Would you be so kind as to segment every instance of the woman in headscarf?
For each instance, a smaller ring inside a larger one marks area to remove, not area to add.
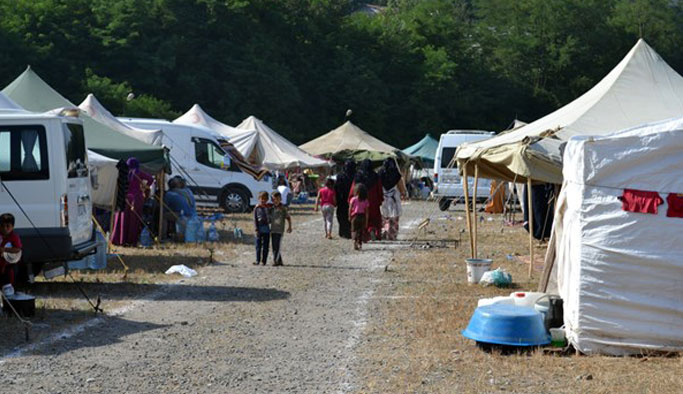
[[[350,192],[356,172],[356,163],[352,160],[347,160],[344,164],[342,171],[338,174],[335,183],[335,189],[337,205],[337,210],[336,214],[339,225],[339,236],[343,238],[350,239],[351,237],[351,226],[348,214],[348,202],[351,196]]]
[[[132,157],[127,160],[128,172],[128,189],[126,195],[126,207],[121,211],[116,212],[112,234],[112,242],[116,245],[124,245],[133,246],[137,245],[142,225],[142,217],[144,201],[144,191],[151,186],[154,180],[152,176],[145,172],[139,169],[139,162],[136,158]]]
[[[369,159],[365,159],[361,163],[357,172],[350,190],[354,188],[356,183],[362,183],[367,187],[369,204],[368,215],[368,225],[366,233],[366,239],[369,238],[377,240],[381,238],[382,216],[381,217],[380,207],[383,201],[383,192],[381,183],[377,174],[374,170],[372,163]]]
[[[399,229],[399,218],[402,214],[401,199],[406,198],[406,188],[400,172],[397,167],[395,160],[392,158],[387,158],[379,172],[379,176],[382,186],[384,199],[380,209],[382,216],[382,238],[389,240],[396,240]]]

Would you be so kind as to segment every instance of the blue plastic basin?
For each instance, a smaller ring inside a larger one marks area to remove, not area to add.
[[[545,329],[542,315],[533,308],[529,307],[505,304],[494,304],[476,308],[466,329],[462,333],[465,337],[479,342],[503,345],[520,346],[535,346],[546,345],[550,343],[550,336]]]

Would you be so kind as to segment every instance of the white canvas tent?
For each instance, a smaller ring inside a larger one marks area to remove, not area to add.
[[[398,149],[374,137],[357,126],[350,121],[347,121],[337,128],[300,146],[300,148],[309,153],[316,156],[329,156],[335,153],[346,150],[351,151],[364,151],[379,152],[392,154]]]
[[[205,112],[198,104],[194,104],[187,112],[173,121],[173,123],[183,124],[196,126],[199,125],[207,128],[214,132],[216,137],[228,140],[245,158],[250,158],[259,139],[257,130],[246,130],[233,127],[225,124],[215,119]]]
[[[683,117],[636,128],[605,137],[573,137],[565,148],[563,172],[564,180],[558,203],[554,225],[556,278],[558,291],[564,302],[564,319],[569,341],[582,352],[618,355],[637,354],[648,350],[683,351],[683,222],[683,218],[666,216],[670,205],[667,199],[670,193],[683,193]],[[625,189],[657,192],[664,201],[655,214],[629,212],[622,209],[620,197]]]
[[[237,126],[238,129],[250,131],[256,131],[256,136],[257,140],[252,151],[242,155],[271,170],[281,170],[299,167],[307,168],[328,167],[329,163],[325,160],[319,159],[308,154],[264,124],[261,120],[253,116],[250,116]]]
[[[93,119],[106,126],[121,133],[151,145],[161,146],[163,139],[163,132],[160,130],[150,130],[142,129],[127,125],[121,122],[102,105],[91,92],[78,108]]]
[[[22,107],[17,104],[7,96],[4,93],[0,92],[0,111],[8,112],[25,111]]]
[[[469,174],[474,173],[475,163],[482,177],[524,182],[528,179],[558,184],[562,182],[561,145],[574,135],[605,135],[630,127],[683,115],[683,78],[666,63],[642,38],[612,71],[590,90],[572,102],[552,113],[525,126],[483,141],[463,145],[455,154],[460,168],[466,166]]]

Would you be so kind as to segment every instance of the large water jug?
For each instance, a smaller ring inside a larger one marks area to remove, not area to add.
[[[140,245],[143,247],[151,247],[152,245],[152,238],[149,230],[145,225],[140,235]]]
[[[202,224],[199,218],[193,215],[187,222],[185,230],[185,243],[194,243],[198,242],[197,235],[200,231]],[[202,231],[203,233],[203,228]]]
[[[198,218],[199,222],[199,225],[197,229],[197,231],[196,238],[197,242],[202,242],[206,241],[206,232],[204,228],[204,220],[200,217]]]
[[[208,231],[207,237],[208,241],[212,242],[216,242],[219,241],[219,235],[217,229],[215,225],[215,222],[211,221]]]

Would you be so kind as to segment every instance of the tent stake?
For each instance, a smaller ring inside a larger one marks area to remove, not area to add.
[[[469,202],[468,181],[467,166],[466,164],[463,168],[463,175],[462,179],[463,183],[463,187],[465,202],[466,221],[469,237],[470,246],[471,252],[471,257],[474,258],[474,247],[472,237],[472,229]]]
[[[474,175],[473,191],[472,206],[473,228],[473,258],[478,258],[478,247],[477,243],[478,227],[477,201],[478,174],[478,165],[475,164]]]
[[[530,259],[528,275],[529,280],[532,276],[532,273],[534,261],[534,257],[533,234],[534,230],[533,221],[532,195],[531,179],[527,178],[527,193],[528,215],[529,243]]]

